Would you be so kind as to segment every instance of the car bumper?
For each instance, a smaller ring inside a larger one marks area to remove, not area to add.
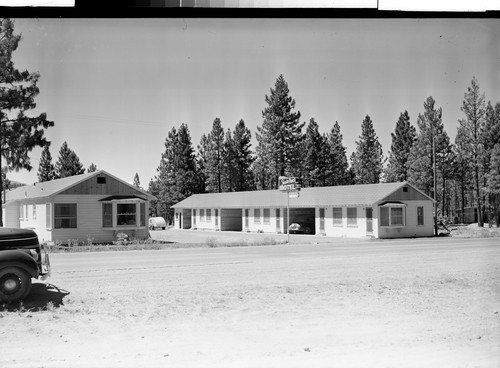
[[[41,280],[45,280],[46,279],[50,276],[51,272],[50,258],[46,248],[42,246],[41,263],[40,275]]]

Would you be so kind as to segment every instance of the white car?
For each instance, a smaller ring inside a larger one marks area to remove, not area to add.
[[[148,226],[150,230],[154,230],[157,228],[162,228],[163,230],[166,229],[166,223],[163,217],[153,217],[149,218],[149,224]]]

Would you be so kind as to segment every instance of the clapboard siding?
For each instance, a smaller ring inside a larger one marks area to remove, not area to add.
[[[54,198],[54,204],[61,203],[69,204],[72,203],[77,203],[77,229],[52,229],[52,241],[56,241],[67,244],[68,240],[76,239],[80,241],[85,241],[90,238],[94,243],[109,242],[116,240],[116,232],[125,232],[131,237],[140,239],[148,237],[147,222],[145,227],[137,230],[129,230],[125,227],[117,231],[102,227],[102,203],[98,201],[107,195],[59,195]],[[146,204],[146,216],[149,211],[148,204]]]
[[[100,175],[92,177],[61,192],[60,194],[65,195],[81,194],[90,195],[136,195],[144,197],[144,193],[135,189],[129,185],[113,178],[105,174],[100,174]],[[105,184],[98,183],[98,179],[103,177],[107,180]]]
[[[386,201],[400,201],[415,200],[422,201],[429,200],[429,198],[424,195],[410,186],[406,186],[401,188],[400,188],[393,193],[384,198],[381,202]],[[404,188],[408,188],[406,192],[405,193]]]

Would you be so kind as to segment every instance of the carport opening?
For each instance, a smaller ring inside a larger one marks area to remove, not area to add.
[[[315,235],[315,208],[290,208],[290,219],[289,223],[291,224],[296,223],[301,224],[304,229],[304,234],[308,234]]]
[[[221,209],[220,224],[220,231],[242,231],[242,217],[243,209]]]

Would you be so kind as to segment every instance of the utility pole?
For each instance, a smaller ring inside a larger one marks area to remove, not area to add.
[[[432,139],[432,143],[433,165],[433,184],[434,190],[433,188],[434,210],[434,224],[435,236],[439,235],[438,234],[437,215],[437,190],[436,169],[436,162],[435,141],[435,137],[433,133]]]

